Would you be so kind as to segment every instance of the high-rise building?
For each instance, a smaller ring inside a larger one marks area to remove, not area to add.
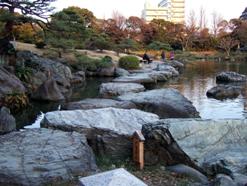
[[[176,23],[184,23],[185,19],[185,0],[162,0],[159,4],[155,6],[148,1],[145,2],[144,9],[142,13],[142,17],[148,22],[149,22],[154,19],[162,19]]]

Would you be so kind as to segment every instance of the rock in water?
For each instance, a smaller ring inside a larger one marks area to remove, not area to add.
[[[2,67],[0,67],[0,99],[4,97],[9,94],[20,93],[20,94],[24,94],[26,91],[26,90],[21,81],[14,75],[10,73],[5,69]]]
[[[71,102],[63,105],[62,108],[64,110],[81,110],[79,109],[85,110],[89,109],[106,108],[111,107],[116,108],[120,108],[127,109],[136,108],[135,104],[131,103],[133,102],[124,101],[120,101],[109,99],[100,99],[94,98],[96,99],[86,99],[76,102]]]
[[[158,115],[162,118],[186,118],[195,117],[193,118],[199,117],[199,114],[196,109],[188,99],[187,99],[176,90],[174,89],[169,88],[165,89],[160,89],[154,90],[138,93],[134,93],[123,95],[118,97],[119,100],[124,101],[130,101],[134,103],[138,108],[145,111],[154,113]]]
[[[64,132],[57,130],[56,131],[47,129],[29,129],[24,131],[14,132],[1,136],[0,137],[0,185],[12,185],[37,186],[53,184],[68,181],[72,179],[76,176],[82,176],[89,175],[96,172],[97,168],[91,148],[88,146],[86,138],[81,134],[74,132]]]
[[[128,76],[129,74],[130,73],[126,70],[122,68],[116,68],[115,70],[115,74],[117,77],[124,76]]]
[[[219,82],[227,82],[225,83],[234,82],[242,82],[247,80],[246,76],[241,74],[239,74],[235,72],[223,72],[219,73],[216,77],[216,81]]]
[[[59,89],[57,84],[55,80],[53,79],[49,79],[46,81],[33,93],[32,98],[33,99],[37,100],[52,101],[57,101],[65,99],[65,98],[61,92],[61,90]]]
[[[144,91],[145,89],[143,85],[135,83],[102,83],[100,87],[100,95],[105,98],[111,98],[109,97],[117,96],[133,92],[135,93]]]
[[[15,130],[16,128],[16,122],[14,117],[10,114],[10,110],[8,108],[4,107],[2,107],[0,111],[0,135],[3,134],[5,134]]]
[[[103,109],[82,110],[66,111],[58,111],[46,113],[43,121],[41,126],[55,129],[59,129],[65,131],[76,131],[85,134],[89,142],[89,143],[97,154],[105,156],[110,156],[117,159],[122,158],[127,158],[131,157],[132,147],[132,142],[131,137],[135,130],[141,130],[142,125],[159,120],[158,116],[154,114],[148,113],[134,109],[126,110],[127,109],[108,108]]]
[[[213,89],[208,90],[206,94],[208,98],[209,97],[210,97],[221,100],[221,99],[232,98],[236,98],[240,95],[241,91],[241,88],[236,86],[226,85],[218,85],[218,86],[211,88]]]
[[[117,169],[105,172],[90,176],[86,177],[80,179],[80,185],[83,186],[147,186],[146,184],[139,179],[134,176],[124,169],[122,168],[118,169]]]

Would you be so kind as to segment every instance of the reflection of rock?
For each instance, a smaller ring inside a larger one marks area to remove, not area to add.
[[[26,90],[21,81],[14,75],[10,73],[2,67],[0,67],[0,98],[2,98],[9,94],[20,93],[20,94],[24,94],[26,91]]]
[[[46,81],[32,94],[32,99],[38,100],[53,101],[57,101],[65,99],[65,98],[58,87],[58,86],[55,80],[54,79],[50,79]]]
[[[236,173],[241,173],[246,174],[247,158],[247,120],[219,120],[215,121],[213,120],[191,119],[168,119],[158,122],[163,124],[164,130],[168,129],[176,142],[177,142],[180,148],[192,159],[197,161],[199,165],[203,165],[203,166],[207,171],[210,174],[216,175],[218,173],[222,173],[226,174],[231,175],[231,172]]]
[[[216,81],[219,82],[242,82],[247,80],[247,79],[245,75],[239,74],[235,72],[222,72],[216,76]]]
[[[0,137],[0,185],[25,185],[29,186],[48,185],[59,185],[59,181],[63,182],[70,181],[73,177],[89,175],[96,172],[97,168],[91,148],[88,146],[87,141],[84,135],[74,132],[63,132],[58,130],[40,129],[30,129],[19,132],[14,132],[1,136]]]
[[[16,128],[16,122],[14,117],[10,114],[10,110],[8,108],[4,107],[2,107],[0,111],[0,134],[3,134],[8,133],[15,130]]]
[[[208,90],[206,94],[207,94],[208,97],[211,97],[217,99],[218,99],[235,98],[239,96],[241,92],[241,88],[236,86],[226,85],[218,85],[218,86],[211,88],[213,89]]]
[[[122,95],[128,93],[134,92],[135,93],[144,91],[145,89],[143,85],[135,83],[102,83],[100,87],[100,95],[106,98],[110,98],[110,97]]]
[[[58,111],[46,113],[43,121],[41,125],[48,128],[59,129],[65,131],[76,131],[82,133],[86,135],[89,143],[97,154],[112,157],[117,159],[122,158],[127,158],[131,157],[132,147],[132,142],[131,137],[135,130],[141,130],[142,125],[148,123],[157,121],[160,118],[156,115],[133,109],[128,110],[124,109],[110,108],[106,108],[102,109],[81,110],[67,111]]]
[[[88,109],[105,108],[111,107],[116,108],[120,108],[127,109],[136,108],[135,104],[131,103],[133,102],[123,101],[118,101],[110,99],[85,99],[77,102],[73,102],[67,103],[62,106],[62,109],[67,110],[80,110],[80,109],[84,110]]]
[[[187,99],[176,90],[174,89],[168,88],[166,89],[160,89],[154,90],[138,93],[134,93],[123,95],[118,97],[119,100],[126,101],[130,101],[134,103],[138,108],[145,111],[154,113],[158,115],[162,118],[182,118],[195,117],[199,117],[199,114],[196,109],[188,99]]]
[[[80,184],[83,186],[147,186],[146,184],[139,179],[134,176],[124,169],[122,168],[118,169],[117,169],[105,172],[90,176],[86,177],[80,179]]]

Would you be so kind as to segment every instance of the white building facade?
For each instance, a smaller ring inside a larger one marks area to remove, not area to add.
[[[142,13],[142,18],[144,18],[146,22],[149,22],[153,20],[154,19],[162,19],[176,23],[184,23],[185,21],[185,0],[162,0],[158,5],[154,5],[147,1],[146,2],[144,6],[144,9]]]

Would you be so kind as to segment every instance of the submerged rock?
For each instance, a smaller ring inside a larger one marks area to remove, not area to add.
[[[105,172],[90,176],[86,177],[80,179],[80,185],[83,186],[147,186],[146,184],[139,179],[134,176],[124,169],[122,168],[118,169],[117,169]]]
[[[135,83],[102,83],[100,87],[100,95],[105,98],[109,98],[115,96],[117,96],[133,92],[135,93],[144,91],[145,89],[145,87],[143,85]]]
[[[64,132],[57,130],[56,131],[47,129],[29,129],[24,131],[14,132],[1,136],[0,137],[0,185],[14,185],[37,186],[53,184],[59,184],[59,182],[65,182],[71,180],[75,177],[89,175],[96,172],[97,168],[91,148],[88,146],[86,138],[81,134],[74,132]]]
[[[10,110],[8,108],[4,107],[2,107],[0,111],[0,135],[3,134],[9,133],[10,132],[16,130],[16,122],[14,117],[10,114]]]
[[[127,109],[107,108],[102,109],[83,110],[65,111],[58,111],[46,113],[43,121],[41,125],[44,127],[63,130],[64,131],[76,131],[85,134],[90,144],[96,153],[100,155],[107,156],[118,159],[131,157],[132,147],[132,142],[131,137],[135,130],[141,130],[142,125],[159,120],[158,116],[154,114],[148,113],[134,109],[126,110]]]
[[[77,102],[73,102],[67,103],[62,106],[62,109],[67,110],[80,110],[80,109],[84,110],[91,109],[104,108],[111,107],[116,108],[120,108],[127,109],[136,108],[135,104],[131,102],[125,101],[120,101],[109,99],[100,99],[94,98],[96,99],[85,99]]]
[[[220,99],[221,101],[221,99],[232,98],[236,98],[240,95],[241,91],[241,88],[236,86],[226,85],[219,85],[215,87],[214,87],[207,91],[206,95],[208,96],[206,97],[211,97],[216,99]]]
[[[235,72],[223,72],[219,73],[216,77],[216,81],[219,82],[227,82],[225,83],[234,82],[242,82],[247,80],[246,76],[241,74],[239,74]]]
[[[138,108],[145,111],[154,113],[158,115],[162,118],[180,118],[199,117],[199,114],[196,109],[189,100],[179,93],[180,92],[174,89],[168,88],[166,89],[160,89],[154,90],[138,93],[134,93],[123,95],[118,97],[119,100],[124,101],[130,101],[134,103],[137,107]]]

